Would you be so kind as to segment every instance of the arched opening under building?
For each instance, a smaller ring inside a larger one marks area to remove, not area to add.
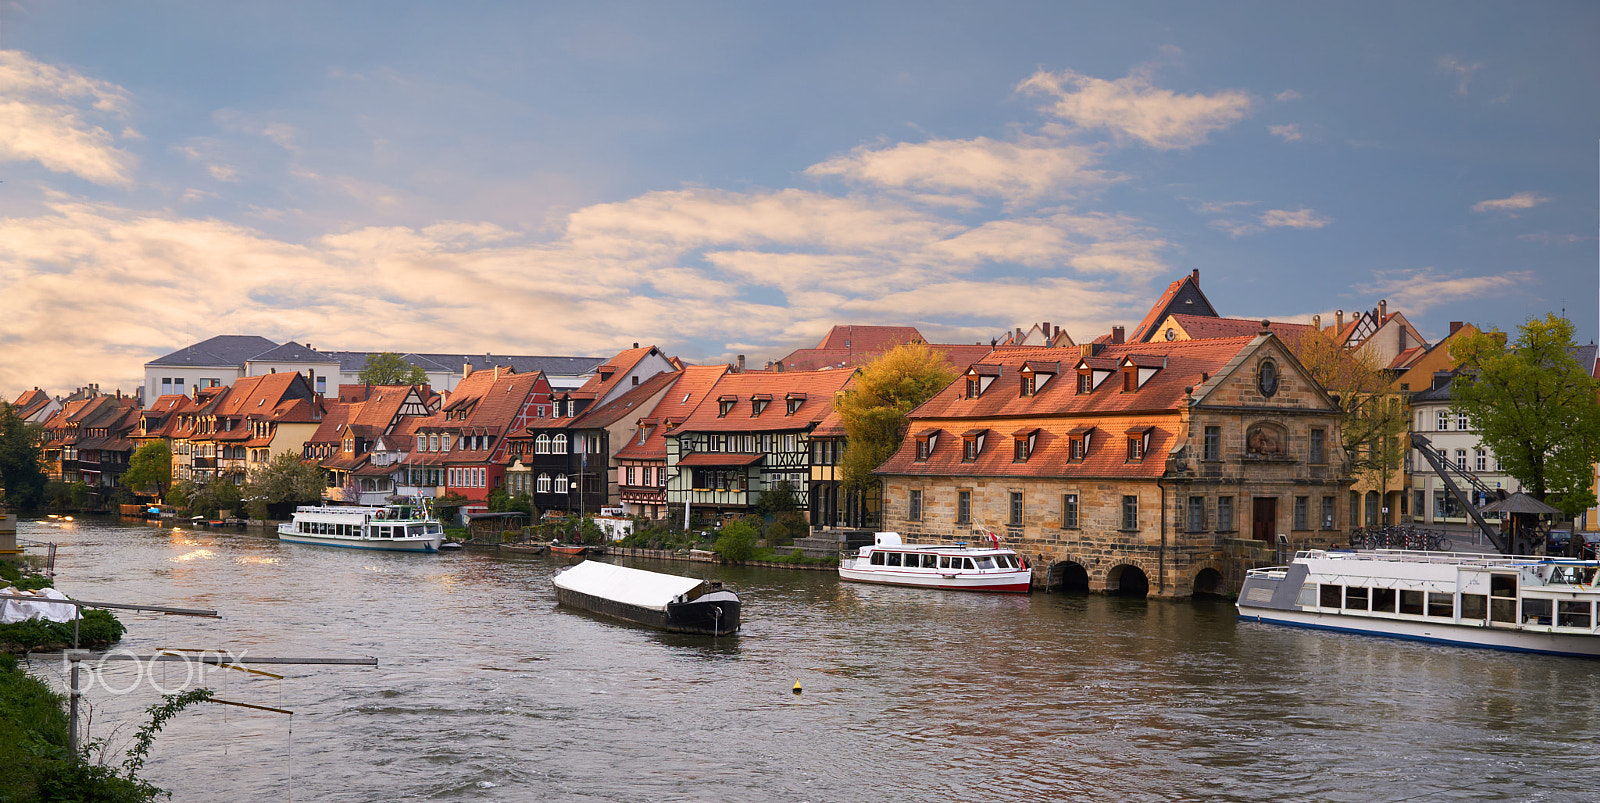
[[[1124,565],[1114,568],[1108,577],[1108,591],[1116,596],[1138,598],[1143,598],[1148,595],[1149,587],[1148,578],[1144,571],[1135,566],[1129,565]]]
[[[1198,572],[1195,577],[1192,592],[1195,597],[1224,597],[1224,579],[1221,573],[1215,569],[1207,567]]]
[[[1050,589],[1064,593],[1077,594],[1087,594],[1090,590],[1088,570],[1078,563],[1068,561],[1054,565],[1050,573],[1051,584]]]

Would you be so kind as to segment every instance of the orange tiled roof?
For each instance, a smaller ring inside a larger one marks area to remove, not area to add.
[[[706,432],[754,432],[808,429],[825,419],[832,409],[833,397],[854,375],[851,371],[816,371],[812,372],[762,372],[728,373],[722,376],[708,394],[712,397],[733,396],[738,400],[726,416],[719,416],[720,406],[714,398],[705,399],[680,427],[681,431]],[[770,394],[772,399],[759,414],[753,414],[754,406],[750,398],[756,394]],[[794,414],[788,414],[788,400],[792,398],[802,399]]]
[[[697,366],[691,365],[674,374],[673,384],[655,407],[648,411],[642,411],[640,418],[648,422],[650,434],[641,444],[638,429],[632,432],[627,443],[616,455],[617,459],[644,460],[666,460],[666,437],[669,420],[673,425],[682,424],[729,369],[725,365]]]

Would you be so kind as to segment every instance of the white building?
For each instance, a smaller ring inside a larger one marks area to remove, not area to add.
[[[1519,482],[1501,471],[1498,458],[1482,444],[1469,418],[1453,409],[1450,387],[1455,372],[1436,372],[1431,388],[1413,394],[1411,401],[1413,413],[1412,432],[1421,434],[1457,468],[1470,472],[1491,489],[1503,489],[1507,494],[1523,490]],[[1411,518],[1418,524],[1465,523],[1471,521],[1426,459],[1413,448],[1409,453],[1408,473],[1411,478]],[[1481,507],[1494,499],[1483,499],[1481,493],[1452,478]]]

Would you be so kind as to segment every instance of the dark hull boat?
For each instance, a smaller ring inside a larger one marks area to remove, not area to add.
[[[556,573],[552,580],[559,603],[601,615],[671,632],[710,635],[729,635],[740,628],[740,604],[737,594],[720,588],[720,584],[691,578],[646,571],[587,560]]]

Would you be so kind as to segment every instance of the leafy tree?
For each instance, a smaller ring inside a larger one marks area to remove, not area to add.
[[[172,454],[167,443],[161,440],[156,440],[143,445],[130,457],[128,470],[121,476],[121,483],[129,489],[141,493],[148,492],[153,485],[156,497],[164,496],[166,489],[170,486]]]
[[[22,419],[13,406],[5,402],[0,402],[0,501],[9,507],[24,510],[35,509],[45,502],[47,478],[41,466],[41,453],[38,428]]]
[[[1389,381],[1370,350],[1346,349],[1321,332],[1307,331],[1294,347],[1295,356],[1323,388],[1337,399],[1343,418],[1341,425],[1342,444],[1349,459],[1351,472],[1385,497],[1389,489],[1389,481],[1402,466],[1409,445],[1402,436],[1408,433],[1410,413],[1399,394],[1390,390]]]
[[[246,495],[254,501],[258,501],[266,505],[290,505],[316,502],[321,499],[325,486],[323,471],[314,464],[303,462],[297,452],[281,452],[252,470],[246,482]]]
[[[759,534],[755,526],[741,518],[723,526],[721,533],[713,546],[713,550],[718,553],[723,560],[730,563],[742,563],[750,559],[754,554]]]
[[[242,501],[241,488],[226,476],[215,476],[208,479],[204,484],[198,485],[189,500],[188,507],[191,513],[199,515],[208,515],[222,511],[237,511]]]
[[[377,385],[419,385],[428,383],[426,372],[421,368],[406,362],[398,354],[391,352],[371,353],[358,373],[358,381],[364,384]]]
[[[1573,356],[1573,326],[1565,319],[1549,313],[1544,319],[1530,319],[1519,328],[1520,338],[1508,348],[1503,334],[1493,331],[1469,335],[1453,346],[1452,356],[1461,372],[1451,383],[1454,411],[1466,414],[1479,433],[1482,445],[1495,454],[1503,471],[1518,480],[1528,494],[1573,516],[1596,503],[1593,487],[1594,465],[1600,458],[1600,386]]]
[[[763,490],[758,496],[755,506],[755,511],[760,514],[776,516],[798,510],[798,506],[795,489],[791,482],[785,480]]]
[[[861,492],[876,482],[871,473],[898,449],[909,426],[909,412],[955,381],[956,373],[941,354],[921,343],[908,343],[897,347],[862,367],[854,379],[851,388],[843,392],[834,404],[846,428],[847,439],[840,463],[843,485],[848,492]]]

